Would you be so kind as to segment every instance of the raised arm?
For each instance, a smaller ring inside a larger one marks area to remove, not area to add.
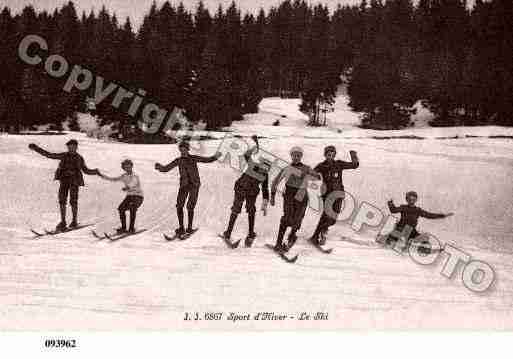
[[[393,200],[389,200],[387,203],[390,211],[392,213],[399,213],[400,211],[400,207],[396,207],[393,202]]]
[[[350,151],[351,162],[342,161],[341,160],[343,169],[355,169],[359,167],[359,160],[356,151]]]
[[[30,149],[48,158],[53,159],[60,160],[64,157],[64,153],[52,153],[45,150],[38,146],[38,145],[32,143],[30,144],[29,145],[29,149]]]
[[[178,158],[166,165],[163,165],[159,163],[156,163],[155,165],[155,169],[161,172],[168,172],[170,171],[178,165]]]

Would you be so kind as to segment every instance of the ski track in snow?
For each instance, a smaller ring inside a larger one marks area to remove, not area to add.
[[[328,142],[337,145],[340,158],[347,159],[350,148],[359,152],[361,168],[343,173],[346,189],[360,201],[367,201],[384,210],[389,197],[402,204],[405,190],[416,189],[420,195],[419,205],[428,210],[457,213],[453,218],[436,221],[420,220],[419,227],[435,234],[443,243],[447,242],[492,265],[497,275],[496,284],[488,293],[476,294],[466,289],[461,282],[461,267],[451,280],[440,275],[446,256],[442,254],[433,266],[423,266],[413,263],[408,257],[377,246],[373,239],[375,232],[353,233],[348,223],[339,223],[331,229],[327,247],[335,249],[331,255],[322,254],[304,240],[314,229],[318,216],[312,209],[308,209],[298,242],[289,255],[300,254],[296,264],[285,263],[263,246],[274,241],[282,209],[280,196],[265,218],[259,213],[257,219],[258,236],[252,248],[228,249],[216,235],[224,230],[233,198],[233,184],[240,174],[218,163],[199,165],[202,182],[195,221],[198,232],[185,241],[166,242],[161,233],[172,233],[176,227],[175,201],[178,182],[177,170],[163,174],[152,169],[155,162],[167,163],[179,153],[174,145],[133,145],[101,142],[76,134],[61,136],[2,136],[0,166],[0,328],[4,330],[173,329],[234,329],[447,328],[511,329],[513,321],[513,234],[512,177],[513,142],[499,139],[424,140],[420,141],[333,138],[332,130],[318,131],[316,140],[293,136],[302,130],[291,126],[292,135],[278,139],[261,139],[261,147],[286,159],[291,145],[301,145],[306,150],[304,162],[312,166],[322,160],[322,149]],[[120,163],[126,156],[133,159],[145,192],[145,200],[138,214],[137,227],[147,232],[114,242],[94,238],[89,232],[93,227],[99,234],[118,227],[117,207],[124,195],[119,184],[104,181],[96,177],[86,176],[86,186],[80,189],[80,217],[83,223],[95,220],[97,226],[32,241],[29,229],[53,228],[58,220],[56,195],[57,183],[52,181],[57,162],[40,157],[27,149],[28,142],[36,142],[51,151],[61,151],[69,137],[79,137],[80,151],[90,168],[99,168],[110,176],[121,172]],[[329,312],[329,321],[242,322],[182,321],[185,312],[272,312],[297,315],[301,312]],[[247,221],[244,209],[237,222],[233,239],[244,238]],[[238,124],[239,132],[258,133],[258,126]],[[220,141],[204,141],[208,154],[213,154]],[[271,138],[273,128],[262,126]]]

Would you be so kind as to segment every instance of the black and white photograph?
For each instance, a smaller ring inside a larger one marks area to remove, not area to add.
[[[0,332],[158,332],[409,331],[505,331],[513,329],[513,6],[512,0],[186,0],[180,1],[124,0],[0,0]],[[75,338],[42,335],[41,348],[76,347]]]

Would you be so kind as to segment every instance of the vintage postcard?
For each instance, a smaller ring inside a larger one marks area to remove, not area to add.
[[[362,0],[155,1],[74,0],[3,0],[0,13],[0,331],[211,331],[474,330],[513,330],[513,196],[513,12],[511,1]],[[74,347],[74,340],[50,336],[44,341],[47,348]]]

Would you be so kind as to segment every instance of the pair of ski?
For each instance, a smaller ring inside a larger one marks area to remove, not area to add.
[[[168,241],[173,241],[178,239],[178,240],[182,241],[187,239],[193,235],[199,228],[196,228],[191,231],[192,232],[181,234],[175,234],[171,236],[164,234],[163,235],[164,239]]]
[[[82,229],[88,227],[95,225],[92,222],[91,224],[87,224],[79,225],[75,227],[69,227],[65,229],[61,230],[49,230],[45,229],[43,233],[37,231],[33,229],[30,229],[31,231],[34,235],[33,239],[36,239],[47,236],[52,236],[56,235],[70,232]]]
[[[289,257],[282,251],[275,249],[275,247],[269,244],[265,244],[266,247],[270,249],[274,252],[279,255],[281,259],[282,259],[288,263],[294,263],[298,260],[298,255],[297,255],[293,257]],[[243,239],[239,239],[234,242],[232,242],[224,236],[221,233],[217,236],[224,240],[224,242],[230,249],[234,249],[238,248],[239,245],[242,240]],[[246,247],[251,247],[253,243],[253,241],[247,243]]]
[[[104,233],[103,237],[93,230],[94,231],[91,231],[92,235],[99,240],[108,239],[113,242],[121,239],[136,235],[146,231],[146,229],[142,229],[134,232],[114,233],[109,234],[105,232]]]
[[[298,254],[293,257],[291,257],[287,256],[284,252],[277,249],[273,246],[269,244],[265,244],[266,247],[270,249],[274,252],[279,255],[279,257],[288,263],[295,263],[298,258]],[[315,242],[308,238],[308,242],[321,252],[325,254],[329,254],[332,253],[333,249],[331,248],[327,249]]]

